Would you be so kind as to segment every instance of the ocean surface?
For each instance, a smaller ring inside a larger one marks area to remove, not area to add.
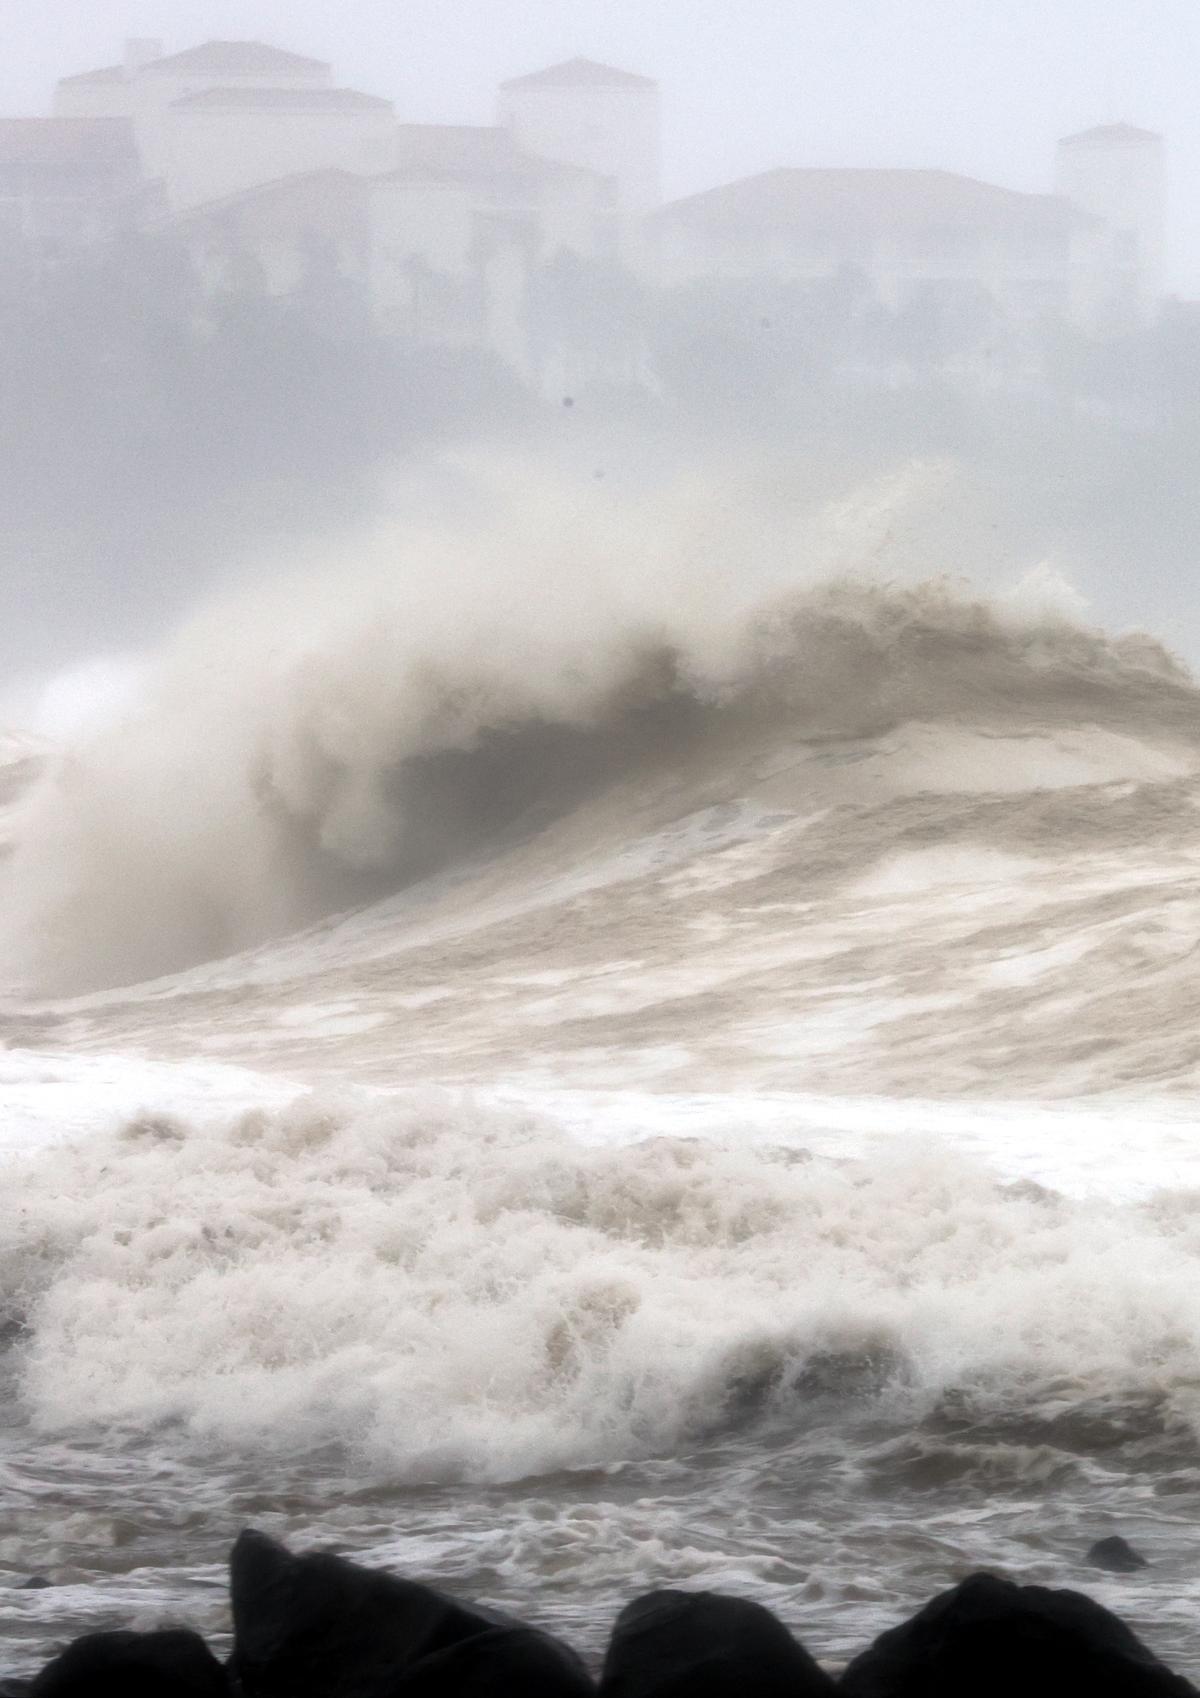
[[[656,1584],[722,1588],[763,1599],[832,1665],[972,1568],[1092,1591],[1185,1673],[1200,1674],[1200,691],[1154,641],[1108,638],[1046,607],[845,578],[733,606],[709,585],[675,621],[625,593],[618,618],[552,593],[534,631],[496,604],[386,605],[365,626],[319,595],[248,677],[242,650],[201,620],[125,713],[64,748],[15,729],[0,746],[0,888],[9,983],[0,1016],[0,1672],[22,1672],[85,1628],[181,1620],[227,1636],[223,1559],[242,1524],[341,1550],[516,1610],[598,1652],[620,1603]],[[1131,1578],[1088,1569],[1088,1545],[1119,1531],[1150,1560]],[[268,596],[238,629],[272,629]]]

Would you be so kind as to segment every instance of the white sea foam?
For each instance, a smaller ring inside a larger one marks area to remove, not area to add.
[[[311,1097],[285,1110],[194,1124],[151,1116],[8,1173],[21,1203],[0,1222],[0,1288],[30,1329],[18,1353],[19,1385],[31,1419],[45,1431],[175,1424],[217,1447],[343,1443],[405,1479],[505,1478],[677,1449],[725,1426],[766,1416],[801,1425],[812,1396],[881,1397],[894,1415],[920,1413],[953,1390],[990,1409],[1029,1409],[1069,1398],[1162,1397],[1189,1418],[1200,1368],[1200,1209],[1190,1192],[1126,1208],[1013,1185],[941,1147],[905,1141],[862,1161],[662,1137],[619,1147],[583,1147],[551,1122],[453,1097],[420,1096],[402,1103]]]

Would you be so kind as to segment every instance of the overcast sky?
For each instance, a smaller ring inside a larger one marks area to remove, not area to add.
[[[1172,283],[1180,292],[1200,296],[1200,0],[803,0],[175,0],[0,0],[5,52],[0,68],[0,112],[30,114],[47,111],[55,77],[115,61],[126,35],[162,36],[171,51],[214,36],[261,39],[333,60],[341,83],[393,97],[401,116],[418,121],[489,122],[497,81],[576,53],[658,77],[663,88],[666,191],[673,196],[778,164],[940,166],[1032,191],[1051,188],[1053,143],[1059,134],[1119,119],[1165,132],[1172,178]]]

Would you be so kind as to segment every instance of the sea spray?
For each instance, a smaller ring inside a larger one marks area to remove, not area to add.
[[[1162,720],[1186,721],[1194,698],[1182,672],[1158,644],[1114,641],[1080,625],[1046,573],[1025,593],[989,602],[936,575],[970,563],[921,557],[921,516],[946,485],[946,468],[917,467],[826,506],[751,505],[760,490],[697,491],[694,486],[618,505],[528,480],[476,530],[414,533],[392,526],[350,540],[344,553],[227,595],[199,612],[142,674],[139,696],[92,738],[72,744],[33,799],[0,887],[0,928],[7,954],[36,988],[62,994],[149,977],[228,953],[395,888],[559,813],[642,764],[669,768],[746,726],[787,722],[798,739],[869,734],[911,719],[952,719],[988,706],[1072,721],[1152,708]]]

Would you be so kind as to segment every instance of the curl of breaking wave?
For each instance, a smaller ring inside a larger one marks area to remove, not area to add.
[[[1080,625],[1044,580],[1027,594],[989,600],[930,572],[920,544],[920,511],[940,485],[937,468],[916,468],[847,502],[798,511],[745,486],[615,505],[527,482],[478,527],[415,535],[392,526],[358,539],[335,559],[298,563],[286,574],[228,595],[198,613],[147,669],[136,703],[91,739],[78,739],[53,765],[26,808],[0,889],[0,936],[30,985],[58,995],[131,982],[218,957],[413,881],[467,855],[487,854],[631,773],[662,773],[786,721],[800,738],[865,735],[907,719],[959,719],[995,713],[1107,720],[1127,728],[1194,717],[1195,693],[1170,656],[1147,639],[1111,640]]]

